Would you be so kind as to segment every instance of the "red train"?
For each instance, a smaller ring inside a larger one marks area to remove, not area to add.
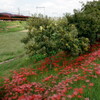
[[[29,18],[30,18],[30,16],[26,16],[13,14],[7,13],[0,13],[0,20],[12,20],[10,21],[15,20],[25,20]]]

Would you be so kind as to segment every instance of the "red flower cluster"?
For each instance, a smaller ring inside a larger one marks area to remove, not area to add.
[[[2,96],[1,99],[4,100],[69,100],[75,98],[75,100],[77,100],[77,98],[81,100],[89,100],[89,98],[84,96],[84,95],[86,88],[91,89],[96,85],[91,81],[91,77],[93,79],[99,78],[97,77],[100,76],[100,64],[96,64],[94,61],[97,59],[100,59],[100,48],[97,49],[99,50],[95,50],[90,53],[83,55],[81,55],[75,59],[67,60],[66,60],[69,55],[67,56],[62,53],[56,56],[52,56],[51,58],[46,58],[44,62],[41,62],[41,66],[37,66],[37,69],[27,68],[23,68],[19,70],[21,71],[14,71],[12,76],[8,79],[6,78],[4,82],[3,86],[0,87],[0,90],[2,90],[2,92],[0,92]],[[56,75],[50,74],[48,73],[47,77],[43,77],[40,82],[35,82],[35,80],[37,77],[41,77],[41,75],[46,73],[50,71],[48,70],[50,70],[56,73]],[[33,81],[34,82],[30,82],[29,78],[32,77]],[[99,43],[97,46],[100,47]],[[52,67],[52,69],[49,68]],[[94,45],[93,47],[95,47]]]

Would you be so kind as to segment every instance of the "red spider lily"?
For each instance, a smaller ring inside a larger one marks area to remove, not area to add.
[[[85,98],[84,100],[91,100],[89,98]]]
[[[91,80],[86,80],[87,83],[91,82],[89,81]]]
[[[78,92],[79,94],[83,94],[83,88],[76,88],[75,87],[74,92],[77,96]]]
[[[99,75],[100,75],[100,70],[96,71],[96,74]]]
[[[90,83],[89,86],[94,86],[94,83]]]
[[[49,76],[42,80],[44,81],[42,82],[46,81],[50,81],[48,80],[54,77],[51,75]]]
[[[70,99],[74,97],[71,95],[67,95],[67,97]]]
[[[84,85],[81,87],[86,88],[86,86]]]
[[[80,95],[76,96],[79,98],[82,98],[82,96]]]
[[[42,100],[42,96],[40,95],[35,95],[27,96],[23,95],[19,97],[18,100]]]

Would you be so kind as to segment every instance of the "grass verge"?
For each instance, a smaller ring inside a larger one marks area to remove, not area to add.
[[[24,54],[25,50],[24,49],[24,45],[25,44],[21,43],[21,39],[26,35],[26,32],[11,32],[8,34],[1,34],[0,37],[0,62],[10,59],[11,59],[22,54]]]

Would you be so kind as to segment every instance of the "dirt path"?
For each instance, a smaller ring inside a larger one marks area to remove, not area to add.
[[[1,62],[0,61],[0,65],[3,64],[10,62],[18,58],[14,58],[12,59]]]
[[[19,56],[18,56],[14,58],[1,62],[0,61],[0,65],[3,64],[8,63],[17,59],[24,56],[25,55],[21,55]]]
[[[28,32],[28,30],[21,30],[23,31],[19,31],[22,32]]]

